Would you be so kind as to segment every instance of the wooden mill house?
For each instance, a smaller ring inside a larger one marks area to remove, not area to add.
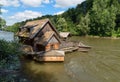
[[[55,28],[51,23],[49,19],[43,19],[41,20],[36,20],[27,22],[24,26],[19,28],[18,37],[19,35],[20,42],[21,42],[26,45],[28,45],[32,47],[33,51],[37,52],[44,51],[56,50],[59,49],[61,43],[59,34],[57,30]]]
[[[79,46],[78,45],[75,47],[73,42],[66,42],[66,40],[64,41],[62,41],[62,46],[61,44],[60,35],[62,39],[67,39],[67,37],[71,34],[68,32],[64,32],[63,34],[63,32],[59,34],[55,27],[52,24],[49,19],[40,19],[42,20],[27,21],[25,25],[19,28],[19,32],[17,34],[19,38],[19,41],[26,47],[23,47],[23,51],[27,51],[28,56],[29,55],[32,55],[33,57],[33,59],[35,59],[39,61],[64,61],[64,53],[75,51],[79,49]],[[64,48],[62,48],[60,50],[60,46]],[[28,50],[24,50],[27,48],[28,48]],[[30,51],[29,49],[30,47]]]

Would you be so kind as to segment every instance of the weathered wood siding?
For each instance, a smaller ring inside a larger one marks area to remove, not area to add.
[[[31,45],[32,46],[34,51],[48,51],[52,50],[59,49],[60,43],[58,39],[57,40],[56,36],[55,36],[56,34],[58,36],[55,30],[53,28],[55,27],[52,27],[52,26],[49,22],[45,24],[45,26],[40,30],[42,31],[39,31],[35,37],[31,40],[27,39],[25,41],[22,37],[21,40],[21,42],[25,43],[23,44]],[[53,36],[48,42],[49,43],[45,46],[36,44],[36,43],[39,39],[40,38],[44,35],[42,34],[44,34],[48,31],[54,31],[55,32],[55,35],[54,35]]]
[[[51,49],[59,49],[59,46],[60,44],[58,40],[55,36],[53,36],[48,43],[51,44]]]
[[[50,31],[54,31],[49,23],[47,23],[43,28],[36,36],[36,37],[40,37],[44,34],[46,33],[44,32]]]
[[[60,49],[59,48],[60,43],[59,45],[59,43],[55,43],[53,44],[47,44],[47,46],[45,46],[45,51],[54,50]]]
[[[47,44],[45,47],[45,51],[47,51],[51,50],[51,44]]]
[[[54,45],[54,49],[59,49],[60,44],[59,43],[55,43]]]
[[[49,23],[47,23],[44,27],[42,31],[44,33],[48,31],[54,31]]]
[[[62,57],[63,56],[59,57],[52,56],[54,57],[43,57],[35,58],[36,60],[41,61],[64,61],[64,56]]]
[[[50,31],[54,31],[55,33],[55,35],[59,36],[57,34],[49,23],[46,23],[46,24],[43,28],[37,35],[39,37],[41,37],[45,32]]]
[[[43,50],[47,51],[59,49],[60,45],[59,40],[53,35],[51,39],[49,40],[47,45],[45,47],[44,45],[45,48],[42,47],[44,46],[41,45],[37,46],[37,51],[43,51]],[[41,47],[41,48],[40,49],[40,47]],[[36,49],[35,48],[35,50],[36,50]]]
[[[56,43],[60,43],[59,42],[55,36],[53,36],[49,41],[48,43],[52,44]]]

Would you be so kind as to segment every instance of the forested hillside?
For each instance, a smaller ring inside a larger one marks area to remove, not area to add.
[[[74,35],[86,35],[108,36],[112,36],[119,37],[120,35],[120,0],[87,0],[78,5],[74,8],[71,8],[67,10],[67,11],[60,15],[47,15],[33,19],[28,20],[21,22],[13,24],[15,25],[10,26],[6,29],[5,30],[13,31],[14,32],[18,31],[18,27],[23,26],[27,21],[40,19],[45,18],[49,18],[59,31],[69,31]]]

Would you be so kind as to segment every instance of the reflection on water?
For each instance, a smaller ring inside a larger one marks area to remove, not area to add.
[[[64,69],[64,63],[39,63],[34,61],[28,60],[24,62],[22,63],[24,63],[23,70],[27,77],[31,82],[73,82],[71,78],[70,79],[68,75],[67,77],[65,70]]]
[[[10,41],[14,40],[14,33],[10,32],[0,31],[0,39],[4,39],[5,40]]]
[[[65,62],[63,63],[39,63],[34,61],[28,60],[24,60],[23,63],[23,68],[25,76],[32,82],[120,82],[120,77],[119,79],[120,73],[120,40],[105,39],[99,38],[100,39],[92,38],[91,38],[73,37],[72,36],[72,40],[79,41],[81,41],[86,44],[92,46],[92,48],[88,53],[76,52],[68,54],[66,54],[65,58]]]

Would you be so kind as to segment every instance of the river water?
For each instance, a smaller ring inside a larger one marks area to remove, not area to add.
[[[120,82],[120,44],[120,39],[113,39],[97,38],[79,37],[72,37],[71,40],[74,41],[80,41],[87,45],[92,46],[92,49],[87,53],[79,52],[75,52],[68,54],[65,55],[65,61],[62,63],[42,63],[26,59],[21,59],[21,66],[23,73],[22,71],[22,76],[23,76],[29,80],[29,82]],[[7,40],[11,40],[13,35],[12,33],[1,32],[0,30],[0,39],[3,38],[1,39],[5,38]]]
[[[10,32],[0,31],[0,39],[3,39],[9,41],[13,41],[14,39],[14,33]]]
[[[22,62],[24,74],[31,82],[120,82],[120,77],[119,79],[120,73],[120,41],[118,38],[117,40],[100,38],[94,38],[76,37],[72,37],[71,40],[76,41],[80,41],[84,43],[85,44],[92,46],[92,49],[87,53],[79,52],[75,52],[68,54],[66,54],[65,59],[66,60],[62,63],[42,63],[29,60],[23,60]]]

